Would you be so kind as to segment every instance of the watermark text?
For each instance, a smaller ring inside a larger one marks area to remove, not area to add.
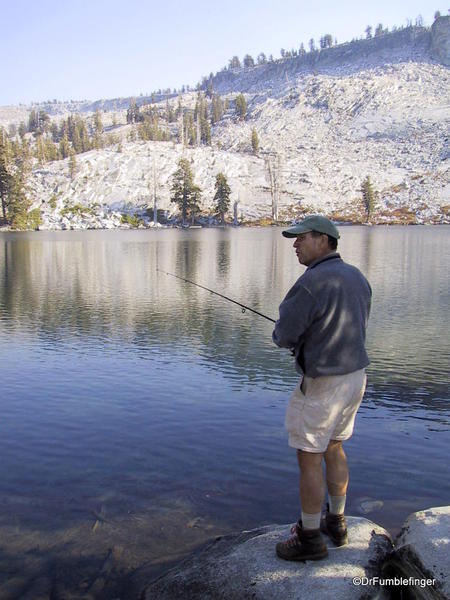
[[[436,581],[435,579],[418,578],[410,577],[409,578],[403,577],[397,577],[385,578],[374,576],[376,577],[354,577],[352,581],[353,585],[358,586],[417,586],[423,588],[430,586],[434,586]]]

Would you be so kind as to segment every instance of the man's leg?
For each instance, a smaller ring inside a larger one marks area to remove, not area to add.
[[[300,470],[300,495],[302,506],[302,523],[297,523],[291,531],[294,535],[286,541],[277,543],[276,550],[278,556],[286,560],[318,560],[328,557],[328,551],[320,532],[320,520],[325,488],[322,467],[323,454],[297,450],[297,457]]]
[[[325,491],[324,480],[322,465],[323,454],[308,452],[301,450],[297,450],[297,458],[300,471],[300,497],[302,509],[302,515],[303,527],[306,529],[319,529],[321,512],[323,504]]]
[[[344,514],[345,500],[349,479],[349,475],[346,455],[343,448],[341,441],[331,440],[324,455],[326,466],[326,475],[327,485],[330,502],[330,512],[334,514]]]
[[[348,484],[349,476],[346,456],[340,441],[333,440],[329,442],[326,452],[324,455],[326,466],[326,473],[329,501],[329,510],[321,524],[321,531],[327,533],[336,546],[342,546],[348,543],[348,538],[347,527],[344,515],[347,488]]]

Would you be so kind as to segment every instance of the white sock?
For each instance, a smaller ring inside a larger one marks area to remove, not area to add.
[[[340,515],[344,514],[346,501],[346,495],[340,496],[336,496],[328,495],[329,503],[329,510],[330,514]]]
[[[301,515],[302,521],[302,525],[303,529],[318,529],[320,526],[321,512],[314,514],[305,513],[302,511]]]

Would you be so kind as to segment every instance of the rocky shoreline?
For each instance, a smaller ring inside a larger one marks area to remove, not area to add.
[[[348,517],[349,545],[337,549],[328,541],[329,557],[321,561],[287,562],[276,557],[274,549],[276,542],[289,535],[290,525],[274,525],[219,538],[202,550],[149,584],[140,596],[146,600],[171,600],[176,597],[185,600],[279,600],[300,600],[304,598],[324,598],[329,596],[339,600],[368,599],[411,598],[423,600],[450,598],[450,575],[448,567],[450,544],[450,505],[417,512],[409,516],[395,540],[381,527],[365,518]]]
[[[66,218],[44,223],[33,229],[15,229],[8,225],[0,225],[0,232],[33,231],[56,231],[79,230],[106,230],[119,229],[123,230],[164,229],[172,229],[177,228],[187,229],[210,228],[247,227],[258,227],[289,226],[292,222],[275,222],[270,219],[262,219],[250,220],[235,224],[231,223],[221,224],[210,222],[205,218],[202,222],[184,226],[178,220],[163,224],[155,223],[149,219],[143,219],[136,225],[124,221],[122,213],[113,212],[106,216],[97,216],[87,219],[70,220]],[[339,226],[349,226],[353,225],[368,226],[387,226],[442,225],[450,225],[450,217],[441,219],[419,222],[406,219],[393,219],[389,221],[378,220],[368,223],[363,218],[352,221],[341,221],[335,218],[334,222]]]

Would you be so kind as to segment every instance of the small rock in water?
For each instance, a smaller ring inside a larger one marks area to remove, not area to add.
[[[99,527],[100,525],[100,521],[98,520],[97,519],[92,527],[92,531],[95,533]]]
[[[202,519],[200,518],[202,517],[197,517],[192,519],[187,523],[187,527],[191,528],[195,528],[198,527]]]
[[[382,508],[384,504],[383,501],[379,500],[365,500],[361,502],[360,506],[360,510],[363,514],[367,514],[374,511],[378,510]]]

